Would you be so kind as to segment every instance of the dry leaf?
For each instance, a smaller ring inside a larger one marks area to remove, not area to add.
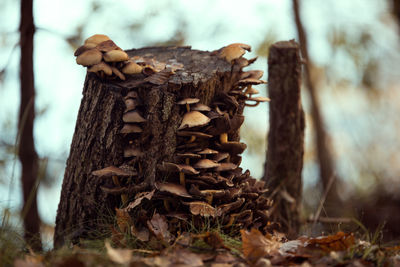
[[[216,215],[216,209],[207,203],[200,201],[196,201],[192,202],[186,203],[188,202],[183,202],[181,203],[189,205],[191,213],[194,215],[200,215],[205,217],[209,217],[210,216],[215,217]]]
[[[153,190],[149,192],[142,192],[137,194],[134,201],[129,204],[124,210],[129,211],[131,210],[140,204],[142,200],[146,198],[146,199],[151,200],[154,194],[155,190]]]
[[[168,224],[167,224],[165,216],[163,216],[157,213],[155,213],[150,221],[146,221],[149,229],[157,238],[157,239],[162,240],[168,242],[172,239],[172,236],[168,230]]]
[[[271,235],[265,236],[258,230],[253,227],[250,232],[244,230],[240,230],[242,238],[242,243],[243,253],[246,259],[251,262],[255,262],[259,259],[278,250],[282,244],[277,238]]]
[[[149,232],[147,228],[142,228],[139,230],[138,230],[133,226],[131,226],[131,231],[132,235],[133,235],[139,240],[143,242],[145,242],[149,241]]]
[[[214,249],[220,249],[222,248],[230,250],[230,248],[226,247],[223,240],[217,232],[207,232],[203,234],[194,235],[191,237],[195,238],[199,238],[203,240],[203,241]]]
[[[325,236],[309,239],[305,244],[306,247],[312,247],[319,248],[326,252],[335,251],[347,250],[347,249],[355,244],[354,234],[350,233],[345,233],[340,231],[335,235]]]
[[[110,259],[116,263],[122,264],[126,264],[130,262],[132,258],[132,250],[126,249],[116,249],[112,248],[109,242],[110,241],[105,241],[105,246],[107,251],[107,255],[108,255]]]
[[[116,212],[116,216],[117,222],[119,228],[122,233],[126,233],[130,228],[131,225],[133,224],[131,218],[129,214],[125,209],[121,209],[115,208]]]
[[[168,254],[168,258],[169,257],[171,261],[171,265],[169,266],[194,266],[192,267],[200,266],[204,266],[203,260],[202,260],[200,255],[193,253],[186,249],[180,249],[173,251],[173,253]]]

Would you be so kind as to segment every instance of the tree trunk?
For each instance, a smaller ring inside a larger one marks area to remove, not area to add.
[[[263,187],[238,168],[245,145],[237,142],[241,149],[226,153],[235,170],[215,171],[197,171],[186,166],[194,159],[187,158],[182,163],[181,158],[189,149],[193,151],[189,157],[200,157],[199,152],[205,148],[224,150],[224,145],[219,143],[220,135],[226,133],[230,141],[239,141],[239,128],[243,121],[242,113],[247,98],[243,92],[233,94],[244,87],[239,82],[243,66],[250,63],[243,58],[233,64],[218,57],[220,51],[208,52],[193,50],[188,47],[156,47],[127,51],[130,58],[139,57],[147,60],[156,67],[163,66],[164,70],[155,72],[146,66],[142,73],[129,76],[125,81],[98,78],[95,74],[88,74],[86,78],[81,105],[65,173],[56,221],[55,238],[55,247],[59,247],[67,242],[108,232],[115,218],[114,209],[120,207],[117,212],[133,210],[141,201],[143,194],[153,201],[151,205],[130,213],[134,222],[143,221],[142,227],[150,222],[144,217],[157,213],[169,215],[172,211],[182,212],[200,203],[212,213],[204,216],[215,216],[214,208],[200,201],[203,197],[201,189],[208,189],[208,182],[216,182],[212,186],[230,201],[237,200],[246,189],[235,189],[236,183],[252,191],[256,185],[260,193],[243,195],[243,201],[236,208],[241,209],[251,204],[252,200],[245,204],[244,200],[251,197],[259,200],[249,209],[266,208],[266,199],[258,199]],[[196,138],[184,136],[182,119],[191,108],[190,104],[178,105],[177,101],[195,97],[199,102],[212,108],[208,111],[202,111],[211,121],[208,125],[191,127],[190,131],[202,132],[206,136]],[[128,178],[113,176],[113,180],[104,178],[105,174],[98,170],[110,166],[118,166],[117,170],[122,176],[129,172]],[[252,224],[252,219],[261,224],[266,222],[266,213],[253,214],[251,210],[251,217],[246,218],[246,226]],[[218,198],[218,203],[207,195],[208,203],[213,205],[225,203]],[[230,174],[230,181],[221,176],[216,181],[217,174]],[[134,127],[134,132],[124,133],[126,126]],[[235,196],[229,195],[233,189],[237,191]],[[190,202],[195,198],[192,194],[196,194],[197,203]],[[170,70],[166,66],[175,66],[175,71]],[[129,115],[135,115],[135,119],[128,119]],[[196,179],[202,175],[202,181]],[[179,168],[179,175],[174,173]],[[138,120],[133,124],[131,120]]]
[[[300,16],[299,5],[297,0],[293,0],[293,5],[296,25],[297,27],[302,55],[305,61],[304,70],[305,84],[310,96],[311,108],[311,117],[312,117],[315,134],[315,144],[317,151],[317,155],[319,164],[320,178],[323,187],[325,199],[325,211],[330,216],[338,215],[338,211],[337,206],[340,206],[341,200],[338,194],[337,188],[338,180],[334,171],[334,163],[329,146],[328,137],[324,127],[324,124],[320,109],[319,102],[317,95],[317,91],[311,77],[311,69],[312,65],[308,54],[306,34],[303,27]]]
[[[35,94],[34,83],[33,60],[33,41],[35,29],[32,10],[33,4],[33,0],[21,0],[20,38],[21,53],[20,68],[20,75],[21,97],[19,116],[19,135],[18,154],[22,168],[21,180],[23,192],[23,208],[21,213],[23,218],[25,232],[24,237],[27,243],[35,250],[41,250],[42,246],[40,236],[40,220],[37,207],[37,191],[38,183],[37,179],[38,175],[38,156],[35,149],[33,133],[35,113]]]
[[[263,179],[272,193],[271,196],[274,200],[272,215],[273,221],[277,221],[282,225],[284,230],[289,236],[293,237],[297,234],[299,226],[299,206],[301,203],[301,198],[302,184],[301,175],[303,163],[304,145],[304,114],[301,102],[301,65],[298,44],[293,41],[275,43],[271,46],[268,61],[268,90],[271,101],[269,112],[270,129],[268,136],[268,146],[265,167],[265,173]]]

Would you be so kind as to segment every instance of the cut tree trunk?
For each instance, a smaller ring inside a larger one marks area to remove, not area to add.
[[[262,196],[264,183],[258,183],[239,167],[242,153],[246,146],[239,142],[239,133],[245,101],[249,99],[243,91],[250,81],[240,81],[243,76],[242,68],[253,62],[240,57],[230,62],[221,58],[221,51],[208,52],[193,50],[188,47],[152,47],[126,51],[132,60],[143,60],[154,67],[144,66],[141,73],[128,75],[124,82],[114,76],[101,78],[90,72],[86,78],[81,105],[65,173],[56,221],[55,236],[55,248],[71,241],[75,242],[80,238],[99,237],[102,233],[107,234],[114,222],[116,209],[119,229],[124,232],[125,227],[120,223],[121,214],[130,216],[129,232],[149,225],[151,216],[165,215],[169,218],[184,220],[169,224],[170,231],[198,216],[217,217],[217,213],[223,211],[227,214],[220,222],[228,224],[235,222],[239,225],[248,226],[253,224],[266,225],[268,200]],[[192,98],[205,106],[196,106],[209,122],[204,125],[186,127],[182,121],[194,106],[187,98]],[[218,167],[200,167],[200,158],[212,157]],[[217,150],[218,154],[212,155],[213,151],[203,152],[205,148]],[[125,63],[115,63],[114,67],[121,68]],[[201,132],[197,138],[193,138],[194,132]],[[227,137],[230,142],[222,143],[223,138]],[[111,166],[115,169],[99,170]],[[208,191],[202,189],[215,189],[220,191]],[[150,204],[141,199],[151,199]],[[229,212],[239,212],[230,217]],[[204,110],[206,105],[210,110]]]
[[[273,220],[280,223],[285,231],[291,236],[296,235],[299,227],[299,206],[301,202],[302,179],[301,174],[303,165],[304,143],[304,130],[305,126],[304,115],[301,102],[301,66],[298,43],[291,41],[275,43],[271,46],[268,61],[268,90],[271,101],[269,111],[270,130],[268,136],[268,144],[265,168],[265,173],[263,179],[272,193],[271,198],[275,201],[271,211]]]

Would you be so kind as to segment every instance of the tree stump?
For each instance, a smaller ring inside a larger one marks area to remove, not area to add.
[[[270,197],[274,200],[274,204],[271,210],[271,216],[275,222],[279,222],[282,226],[283,231],[294,237],[297,235],[299,226],[299,206],[301,203],[302,182],[301,175],[303,165],[304,143],[304,130],[305,126],[304,115],[301,102],[301,64],[298,44],[293,41],[277,42],[271,46],[268,61],[268,90],[271,101],[269,112],[270,129],[268,136],[268,144],[264,175],[263,179],[268,187],[271,191]]]
[[[239,129],[244,119],[242,113],[246,104],[266,101],[245,92],[255,84],[260,84],[260,72],[244,72],[242,68],[255,61],[241,57],[249,46],[234,44],[213,52],[193,50],[189,47],[151,47],[126,51],[130,58],[125,58],[122,51],[109,39],[93,46],[89,39],[76,52],[78,62],[88,66],[91,59],[80,57],[84,53],[94,55],[94,66],[89,67],[83,91],[83,96],[65,173],[56,221],[55,238],[55,247],[84,238],[97,237],[109,234],[116,217],[117,227],[112,230],[137,235],[142,231],[156,235],[152,221],[156,216],[168,225],[164,232],[176,233],[192,225],[199,225],[206,220],[217,222],[226,228],[255,226],[261,228],[267,224],[269,201],[264,195],[264,183],[257,181],[239,167],[242,153],[247,146],[239,141]],[[115,62],[110,60],[113,53],[122,55],[122,60]],[[97,51],[101,51],[103,59],[99,64]],[[121,52],[109,53],[110,47]],[[106,64],[100,72],[97,67]],[[113,72],[108,72],[110,66]]]

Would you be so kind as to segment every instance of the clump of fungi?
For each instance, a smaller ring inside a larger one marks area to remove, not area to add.
[[[270,99],[263,97],[254,97],[258,92],[253,86],[265,83],[261,78],[264,72],[257,70],[243,71],[243,68],[253,63],[256,59],[247,59],[242,56],[252,48],[248,45],[239,43],[232,44],[211,53],[232,65],[232,86],[215,95],[211,103],[205,104],[195,96],[178,99],[176,104],[180,111],[181,123],[176,129],[176,147],[171,160],[159,162],[156,167],[155,181],[147,181],[142,172],[141,159],[146,152],[141,149],[142,135],[148,121],[143,114],[144,110],[137,88],[142,83],[163,84],[177,71],[185,67],[174,59],[164,62],[137,56],[131,58],[111,40],[106,35],[94,35],[86,40],[84,45],[78,48],[75,53],[77,63],[87,67],[89,72],[93,72],[101,78],[126,80],[129,76],[138,76],[130,83],[135,85],[124,96],[125,108],[120,133],[124,138],[123,164],[119,167],[111,166],[91,172],[95,176],[112,178],[114,188],[102,188],[106,193],[121,195],[122,208],[117,209],[117,222],[121,231],[129,232],[142,241],[149,240],[149,232],[156,236],[160,234],[153,224],[155,218],[160,219],[167,224],[167,231],[168,241],[180,231],[190,228],[191,225],[200,226],[206,221],[218,222],[220,226],[230,232],[241,228],[254,227],[265,230],[269,221],[268,209],[272,206],[265,194],[264,182],[251,178],[249,171],[244,171],[240,168],[241,156],[247,145],[240,142],[238,132],[244,120],[243,109],[247,106],[255,106]],[[130,217],[128,226],[121,224],[122,217]]]

